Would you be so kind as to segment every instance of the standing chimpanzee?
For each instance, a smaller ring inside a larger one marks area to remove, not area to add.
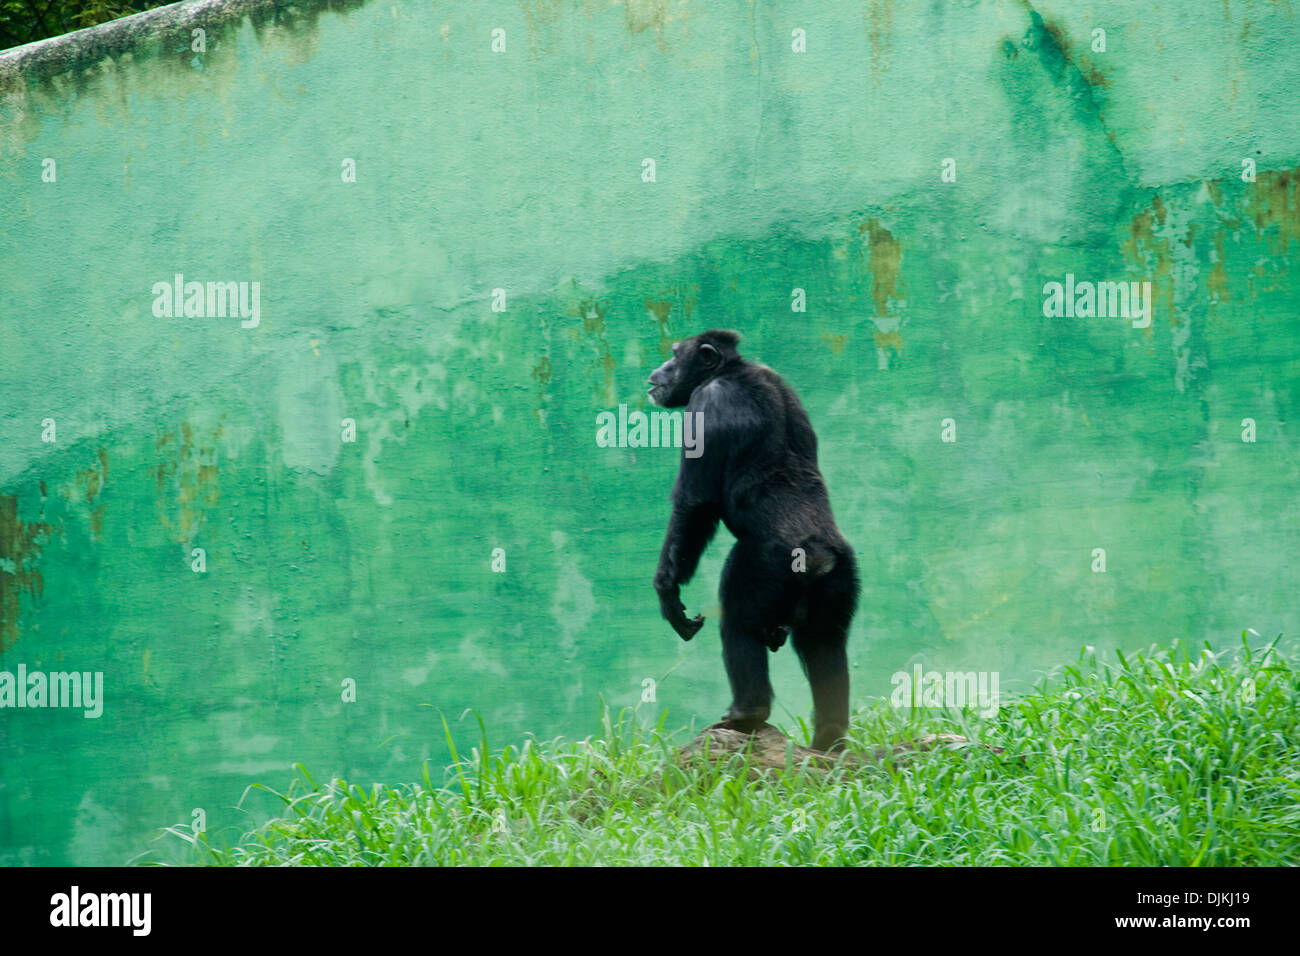
[[[859,589],[854,552],[835,526],[825,485],[817,465],[817,441],[809,419],[793,390],[771,368],[742,360],[736,348],[741,336],[731,331],[711,330],[672,345],[673,356],[650,376],[649,398],[658,406],[701,413],[702,454],[683,457],[672,497],[672,513],[654,582],[663,616],[684,640],[690,640],[703,625],[703,616],[687,619],[679,587],[690,581],[720,519],[738,539],[724,566],[720,587],[723,657],[734,700],[720,725],[752,733],[769,718],[772,696],[766,651],[779,649],[789,633],[811,687],[814,704],[814,747],[826,751],[848,730],[849,686],[846,644]]]

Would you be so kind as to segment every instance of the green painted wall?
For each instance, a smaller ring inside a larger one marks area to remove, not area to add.
[[[745,353],[783,372],[810,409],[838,522],[860,553],[865,589],[851,644],[855,701],[890,694],[890,674],[913,666],[1000,671],[1004,692],[1090,644],[1128,649],[1175,638],[1226,646],[1243,630],[1296,634],[1300,395],[1300,19],[1292,2],[958,2],[690,3],[678,1],[269,3],[193,2],[0,57],[0,669],[103,671],[106,702],[97,720],[66,710],[0,710],[0,863],[118,863],[146,850],[151,834],[204,808],[213,833],[256,821],[232,808],[252,780],[284,786],[299,759],[317,775],[404,781],[447,756],[438,714],[481,713],[493,743],[594,732],[598,699],[634,707],[649,676],[672,724],[715,719],[727,702],[713,594],[729,537],[722,532],[685,597],[714,619],[686,646],[659,619],[651,585],[677,452],[596,447],[596,413],[644,403],[644,380],[674,339],[714,325],[743,331]],[[1043,317],[1043,285],[1069,274],[1096,281],[1151,281],[1154,321]],[[246,330],[235,317],[156,318],[152,287],[179,272],[191,280],[260,282],[260,325]],[[789,650],[774,657],[779,720],[790,727],[811,705]],[[341,442],[341,419],[356,420],[357,441]],[[190,570],[194,547],[206,549],[206,573]],[[792,312],[792,289],[806,289],[807,312]],[[356,703],[341,701],[343,679],[357,681]]]

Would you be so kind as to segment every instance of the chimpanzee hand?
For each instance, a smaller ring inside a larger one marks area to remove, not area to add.
[[[658,588],[661,606],[661,615],[684,641],[690,641],[703,626],[704,616],[698,615],[689,619],[685,616],[685,607],[680,598],[680,590],[676,585]]]
[[[675,630],[684,641],[690,641],[703,626],[704,619],[703,615],[697,615],[693,618],[687,619],[684,613],[679,613],[676,619],[670,621]]]

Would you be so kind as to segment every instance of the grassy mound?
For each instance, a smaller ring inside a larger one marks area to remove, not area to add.
[[[282,795],[284,814],[222,849],[178,826],[168,832],[193,844],[196,862],[215,865],[1072,865],[1206,866],[1295,864],[1300,858],[1300,714],[1296,671],[1277,648],[1251,650],[1244,642],[1236,651],[1190,653],[1180,646],[1102,661],[1087,648],[1074,664],[1058,668],[1026,695],[1005,701],[995,717],[935,710],[897,710],[880,700],[855,715],[853,756],[828,770],[806,756],[778,769],[753,774],[744,753],[712,759],[681,759],[682,737],[605,714],[601,736],[577,742],[531,740],[492,754],[484,736],[468,757],[457,757],[440,786],[425,776],[423,783],[363,788],[339,779],[320,786],[300,767],[306,787]],[[905,759],[868,760],[885,745],[931,733],[955,733],[986,746],[909,753]]]

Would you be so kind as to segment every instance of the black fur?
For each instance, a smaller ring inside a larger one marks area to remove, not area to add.
[[[781,647],[789,634],[811,686],[814,703],[814,748],[830,749],[847,731],[849,707],[847,637],[859,590],[854,552],[836,527],[817,461],[817,440],[809,419],[793,390],[770,368],[744,361],[737,352],[739,334],[714,329],[673,345],[674,356],[650,376],[650,397],[657,405],[702,413],[703,453],[695,459],[684,454],[672,496],[672,513],[654,583],[664,617],[685,641],[702,628],[703,616],[687,619],[679,588],[690,580],[720,520],[737,538],[724,567],[720,588],[723,655],[733,699],[722,725],[752,733],[769,718],[773,696],[766,652]],[[796,549],[804,550],[804,570],[796,570]]]

